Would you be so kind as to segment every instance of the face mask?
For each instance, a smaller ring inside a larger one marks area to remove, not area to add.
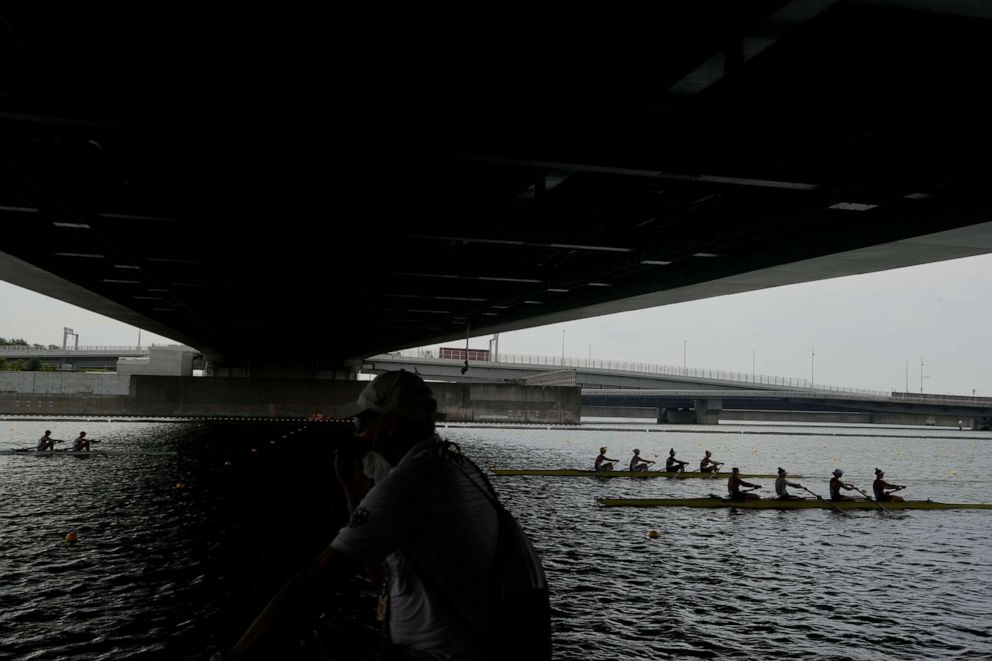
[[[385,458],[383,455],[376,451],[372,450],[365,454],[362,461],[364,474],[378,483],[387,476],[393,467]]]

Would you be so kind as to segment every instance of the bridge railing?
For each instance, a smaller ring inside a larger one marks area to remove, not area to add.
[[[0,354],[9,355],[22,354],[55,353],[53,352],[63,353],[103,353],[126,352],[148,352],[148,346],[77,346],[62,347],[51,345],[42,347],[18,345],[2,345],[0,348]]]
[[[726,382],[806,389],[827,392],[835,392],[888,397],[892,395],[891,391],[882,391],[853,388],[816,383],[803,378],[783,377],[768,375],[683,367],[628,361],[561,356],[550,356],[504,353],[500,352],[493,364],[527,365],[561,369],[567,367],[590,369],[598,369],[636,374],[713,380]],[[416,358],[437,359],[431,350],[413,349],[391,353],[406,358]]]

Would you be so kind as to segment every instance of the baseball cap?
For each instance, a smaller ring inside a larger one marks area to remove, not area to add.
[[[356,402],[339,405],[332,410],[336,418],[350,418],[366,411],[395,414],[408,419],[420,420],[429,418],[436,410],[436,402],[430,389],[420,377],[404,370],[382,373],[371,381],[361,392]]]

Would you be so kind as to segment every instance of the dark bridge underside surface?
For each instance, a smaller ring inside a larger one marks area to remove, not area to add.
[[[5,73],[0,89],[0,277],[183,341],[225,364],[260,366],[279,344],[278,364],[334,368],[344,360],[403,347],[479,334],[782,284],[992,251],[988,227],[908,241],[914,237],[976,225],[989,218],[992,165],[987,80],[992,54],[992,12],[981,3],[780,1],[736,3],[692,0],[637,10],[492,12],[335,8],[322,13],[139,14],[10,10],[0,20],[0,49]],[[882,247],[822,261],[817,258],[871,246]]]

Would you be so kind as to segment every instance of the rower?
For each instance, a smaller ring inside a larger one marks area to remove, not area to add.
[[[649,465],[656,463],[653,461],[644,459],[639,457],[639,449],[633,449],[633,455],[630,461],[629,468],[630,471],[635,472],[647,471]]]
[[[735,501],[756,500],[760,498],[757,494],[742,492],[739,487],[743,486],[757,489],[761,489],[760,485],[750,483],[743,481],[740,477],[738,467],[733,467],[731,475],[728,481],[728,485],[729,499]]]
[[[838,468],[833,471],[833,477],[830,481],[829,485],[830,495],[830,500],[836,501],[845,500],[851,500],[851,497],[840,495],[840,489],[849,490],[855,490],[854,486],[848,483],[844,482],[840,479],[843,474],[842,470]]]
[[[595,471],[612,471],[615,463],[619,460],[607,458],[606,455],[607,447],[601,447],[600,452],[595,461]]]
[[[904,502],[904,498],[893,495],[893,492],[906,488],[906,486],[890,484],[884,480],[884,472],[876,467],[875,472],[876,478],[873,483],[873,491],[877,501],[886,502]],[[894,491],[886,492],[884,489],[891,489]]]
[[[666,463],[665,472],[673,473],[683,471],[688,462],[678,460],[675,456],[675,450],[671,448]]]
[[[37,451],[49,451],[54,450],[54,445],[57,439],[51,439],[51,430],[46,430],[43,436],[38,440]]]
[[[82,451],[90,451],[90,440],[86,439],[86,431],[81,431],[78,437],[73,442],[72,450],[77,452]]]
[[[789,494],[786,487],[803,488],[801,484],[790,482],[786,479],[786,472],[784,468],[780,467],[777,469],[778,475],[775,482],[775,488],[777,496],[779,500],[785,500],[802,499],[801,497]]]
[[[718,472],[719,467],[723,465],[723,462],[718,462],[711,459],[711,451],[707,450],[706,449],[704,458],[700,461],[700,472],[707,473]]]

